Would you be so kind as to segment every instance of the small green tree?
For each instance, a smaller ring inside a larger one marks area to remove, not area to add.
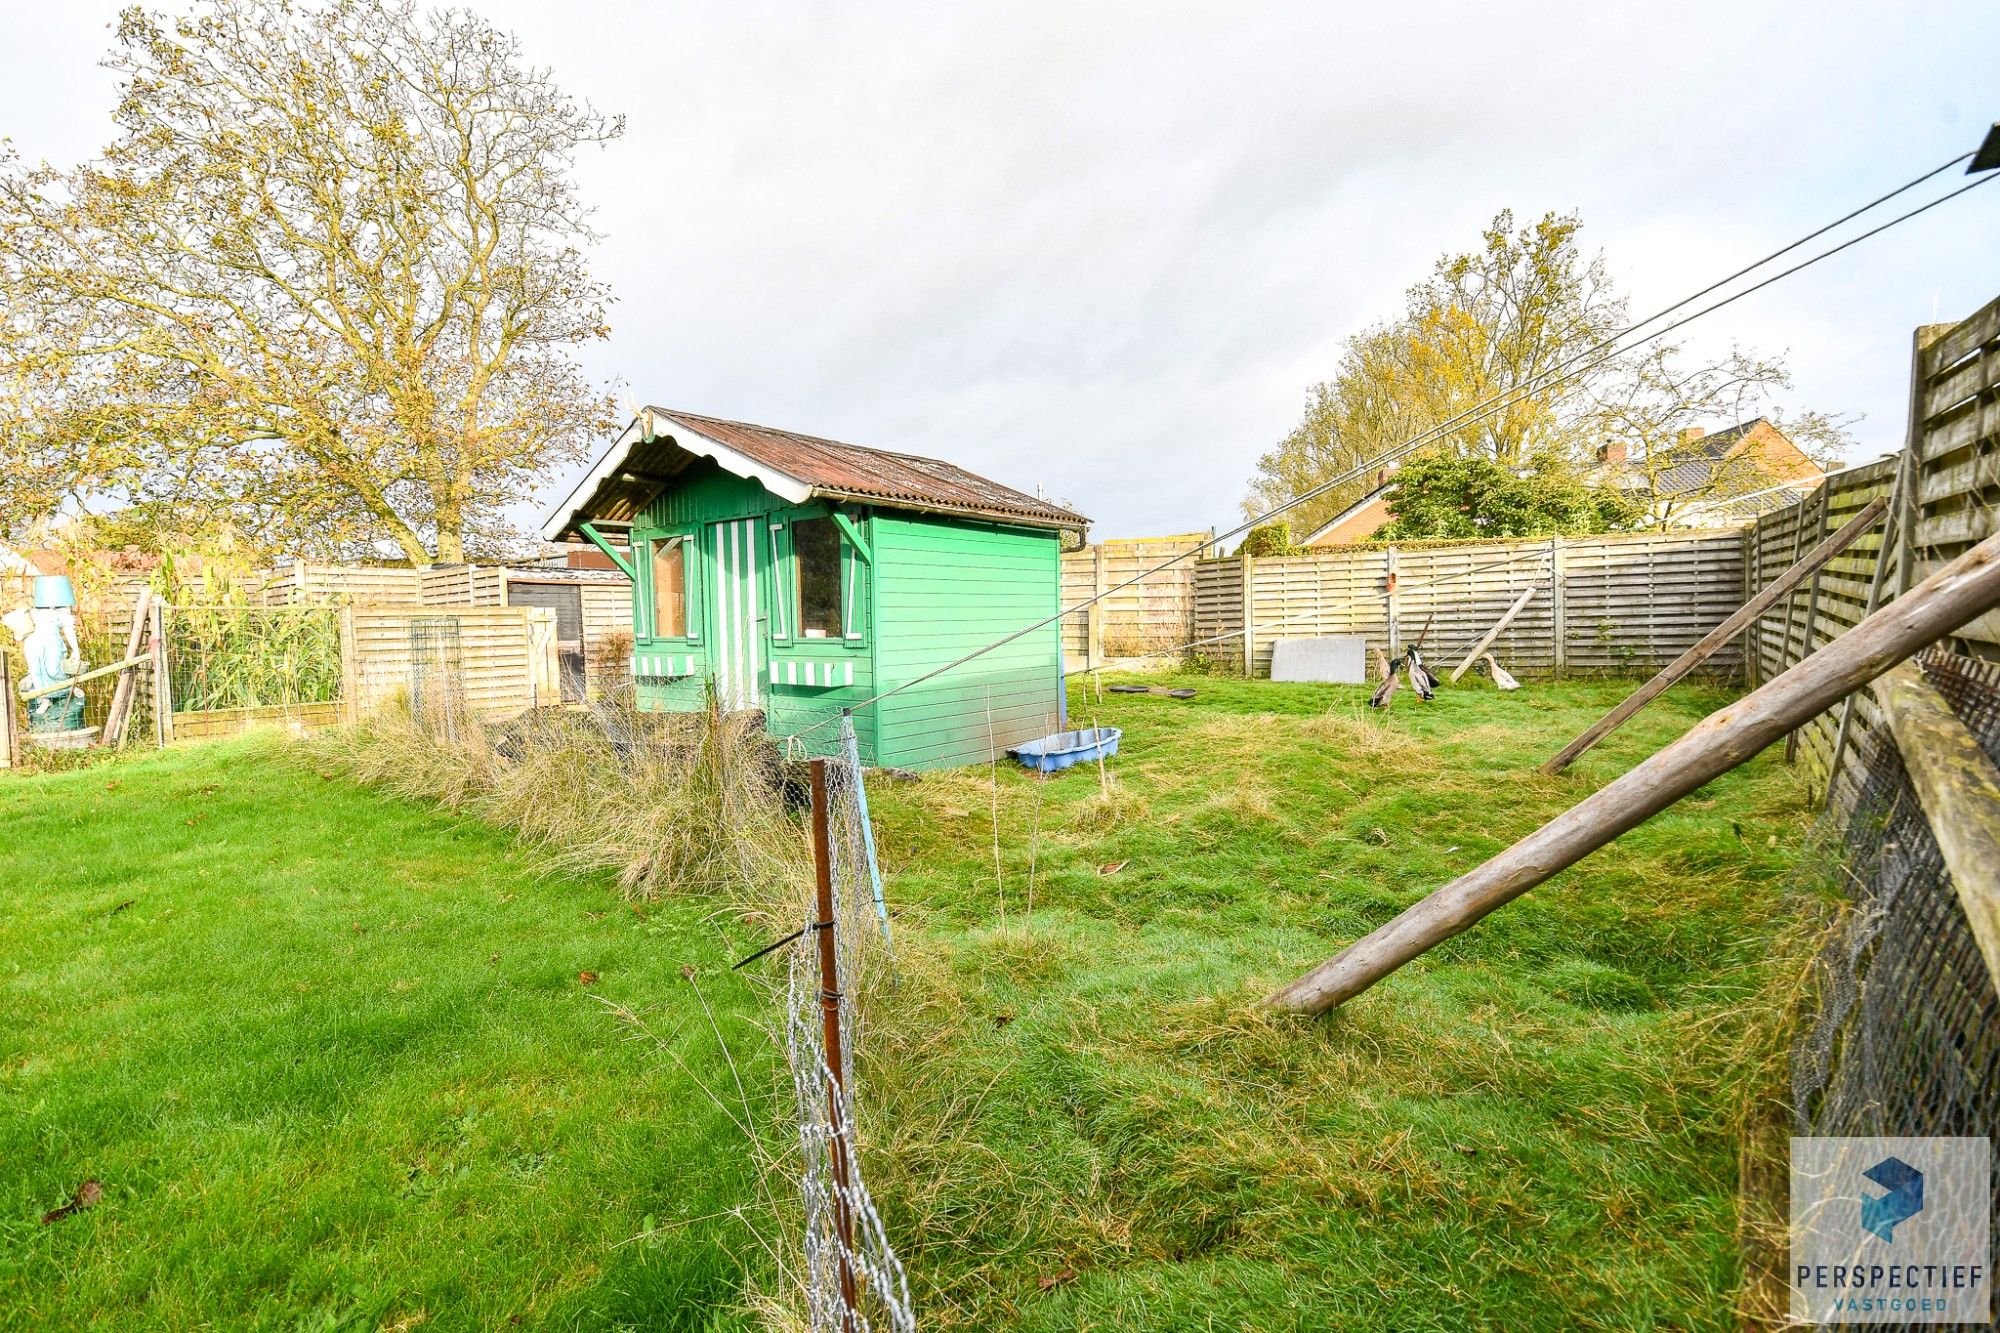
[[[1488,458],[1444,449],[1419,455],[1399,472],[1388,506],[1392,521],[1376,534],[1377,540],[1468,539],[1590,534],[1631,528],[1643,517],[1639,507],[1615,491],[1588,486],[1557,456],[1539,453],[1521,470],[1507,469]]]
[[[1249,529],[1239,549],[1239,554],[1255,557],[1280,556],[1296,553],[1299,548],[1293,541],[1291,525],[1284,521],[1276,521]]]

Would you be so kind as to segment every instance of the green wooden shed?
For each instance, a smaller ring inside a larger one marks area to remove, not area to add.
[[[698,710],[712,694],[725,710],[759,710],[774,737],[792,737],[808,753],[828,753],[837,744],[839,714],[851,707],[864,763],[916,769],[971,763],[1059,729],[1062,676],[1059,624],[1051,623],[931,680],[926,674],[1059,611],[1059,555],[1068,534],[1079,540],[1088,520],[1058,505],[996,484],[946,462],[661,408],[646,408],[620,435],[543,527],[550,541],[581,537],[602,546],[632,576],[634,605],[633,677],[641,708]]]

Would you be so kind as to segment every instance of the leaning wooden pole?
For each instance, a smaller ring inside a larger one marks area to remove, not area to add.
[[[1826,565],[1872,527],[1887,507],[1887,497],[1877,497],[1838,530],[1813,548],[1774,581],[1540,767],[1543,773],[1559,773],[1663,692],[1726,645],[1779,600]]]
[[[1926,646],[2000,604],[2000,534],[1987,539],[1895,601],[1764,686],[1709,716],[1672,744],[1472,871],[1437,890],[1339,954],[1265,999],[1273,1008],[1319,1014],[1351,998],[1406,963],[1641,823],[1704,784],[1755,756],[1778,738]]]
[[[1477,642],[1449,677],[1450,682],[1456,683],[1524,609],[1535,594],[1537,588],[1531,584],[1502,616]]]
[[[844,1061],[840,1006],[842,1002],[835,934],[837,927],[833,904],[826,759],[816,758],[809,762],[816,886],[816,919],[814,923],[820,975],[823,1034],[827,1071],[830,1137],[828,1146],[834,1187],[832,1201],[838,1244],[837,1262],[844,1330],[853,1330],[859,1293],[850,1257],[854,1249],[854,1229],[851,1205],[850,1166],[844,1112]]]
[[[136,671],[129,669],[119,675],[99,740],[99,745],[115,748],[122,740],[132,708],[136,686]],[[152,593],[150,585],[141,584],[137,593],[124,656],[128,662],[139,657],[139,650],[149,623],[149,610]]]

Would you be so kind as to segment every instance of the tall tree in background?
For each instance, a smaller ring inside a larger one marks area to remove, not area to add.
[[[268,548],[342,556],[390,544],[411,562],[451,561],[510,534],[502,511],[607,425],[612,404],[580,371],[573,349],[606,333],[607,292],[589,276],[582,248],[594,239],[571,177],[576,152],[616,137],[623,125],[561,94],[547,72],[524,64],[517,42],[466,11],[421,12],[400,0],[333,0],[311,7],[274,0],[208,0],[190,18],[126,9],[107,66],[124,77],[114,119],[120,132],[99,161],[68,170],[0,162],[0,298],[9,303],[0,352],[0,502],[31,518],[61,505],[90,509],[167,507],[196,522],[229,524]]]
[[[1595,463],[1601,445],[1622,441],[1635,462],[1652,459],[1662,474],[1680,430],[1689,424],[1731,424],[1789,380],[1780,361],[1739,352],[1691,366],[1682,346],[1664,343],[1599,366],[1572,383],[1544,388],[1537,382],[1627,324],[1627,303],[1614,289],[1602,256],[1586,256],[1578,246],[1579,217],[1552,213],[1522,228],[1503,210],[1484,233],[1479,250],[1441,257],[1427,279],[1408,290],[1403,316],[1350,338],[1333,378],[1310,388],[1303,420],[1277,447],[1260,458],[1244,506],[1247,515],[1267,511],[1499,395],[1511,395],[1507,407],[1443,431],[1431,447],[1520,471],[1565,466],[1582,475]],[[1373,488],[1379,479],[1370,474],[1302,505],[1288,515],[1296,528],[1308,532]],[[1810,416],[1821,451],[1838,449],[1845,438],[1838,422]]]

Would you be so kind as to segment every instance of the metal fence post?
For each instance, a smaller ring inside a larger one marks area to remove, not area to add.
[[[166,641],[166,614],[163,600],[155,599],[151,606],[151,664],[153,680],[154,721],[157,745],[162,748],[173,740],[172,695],[170,672],[170,657]]]
[[[829,1148],[834,1185],[833,1206],[839,1244],[838,1265],[844,1331],[854,1329],[858,1290],[850,1259],[854,1243],[850,1191],[850,1176],[843,1103],[844,1056],[842,1042],[840,981],[835,933],[837,926],[833,905],[826,758],[813,758],[810,763],[816,893],[816,919],[814,923],[820,976],[823,1042],[825,1047],[830,1134]]]

